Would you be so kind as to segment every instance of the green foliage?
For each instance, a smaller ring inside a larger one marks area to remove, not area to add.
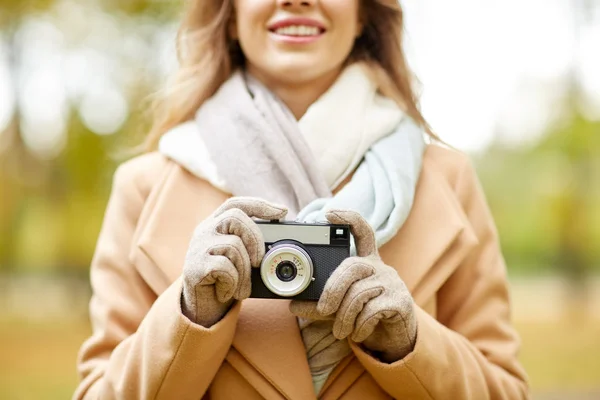
[[[143,57],[145,49],[151,48],[162,22],[170,17],[181,5],[177,2],[151,1],[126,1],[92,0],[77,4],[76,14],[90,17],[89,30],[82,29],[64,9],[57,7],[58,1],[24,1],[0,0],[0,21],[8,22],[0,27],[0,33],[4,33],[9,52],[18,55],[30,44],[16,39],[23,22],[31,15],[38,15],[69,38],[63,56],[74,50],[78,52],[83,49],[90,61],[106,61],[105,68],[122,64],[128,68],[100,69],[104,79],[119,87],[128,102],[129,115],[119,131],[112,135],[100,135],[92,131],[80,118],[83,95],[72,98],[72,107],[68,114],[66,145],[57,157],[41,157],[30,149],[23,140],[18,109],[12,124],[4,132],[0,132],[0,270],[37,271],[50,271],[87,270],[95,247],[109,193],[113,172],[119,162],[125,158],[118,155],[141,140],[134,135],[147,128],[148,120],[143,119],[138,106],[155,87],[157,71],[149,69]],[[130,34],[124,45],[103,39],[103,29],[114,35],[115,27],[124,34]],[[21,74],[18,63],[11,63],[9,67],[14,78]],[[40,66],[49,60],[40,59]]]
[[[600,270],[600,250],[596,244],[600,237],[600,124],[589,121],[579,115],[574,115],[567,123],[549,132],[535,146],[513,148],[496,144],[476,162],[496,221],[509,267],[518,272],[531,272],[542,267],[546,271],[556,269],[576,279],[582,279],[587,273]]]
[[[121,12],[130,15],[144,15],[159,20],[169,20],[177,13],[182,3],[181,1],[142,0],[102,0],[101,2],[109,12]]]
[[[13,226],[0,243],[0,267],[11,268],[17,266],[22,270],[38,270],[42,269],[61,270],[86,267],[92,255],[105,208],[112,176],[116,163],[108,157],[116,137],[102,137],[88,130],[77,118],[73,118],[70,125],[68,143],[67,147],[58,158],[43,163],[45,172],[35,184],[8,178],[4,178],[2,183],[3,191],[13,201],[1,203],[0,227]]]
[[[57,1],[55,0],[0,0],[0,28],[14,26],[22,16],[34,13],[42,12],[52,7]]]
[[[0,8],[3,12],[7,14],[20,15],[46,10],[56,3],[56,0],[21,0],[17,1],[11,0],[0,0]]]

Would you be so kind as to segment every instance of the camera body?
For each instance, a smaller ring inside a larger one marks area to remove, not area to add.
[[[318,300],[323,290],[327,280],[333,272],[350,254],[350,229],[348,225],[320,223],[312,224],[284,221],[256,221],[263,235],[265,243],[265,253],[260,268],[252,268],[252,288],[250,297],[255,298],[282,299]]]

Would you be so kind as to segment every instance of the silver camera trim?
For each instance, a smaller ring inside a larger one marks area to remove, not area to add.
[[[257,225],[262,232],[265,243],[273,243],[283,239],[295,240],[306,245],[329,245],[331,242],[329,225],[316,224],[312,225],[262,223]]]
[[[260,270],[262,280],[266,287],[274,294],[284,297],[290,297],[295,296],[303,292],[313,280],[313,274],[314,268],[312,260],[308,253],[300,247],[289,243],[278,245],[274,244],[272,248],[265,254],[261,263]],[[277,266],[281,261],[291,261],[299,271],[298,264],[294,261],[293,255],[297,258],[299,262],[306,271],[302,274],[297,273],[296,277],[292,280],[288,282],[281,281],[276,274],[276,266],[271,265],[276,257],[281,256],[282,260],[277,262]],[[291,255],[291,257],[284,257],[284,255]]]

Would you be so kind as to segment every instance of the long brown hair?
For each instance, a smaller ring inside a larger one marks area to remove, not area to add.
[[[239,47],[229,34],[229,24],[233,14],[233,0],[188,0],[182,22],[177,35],[176,44],[179,69],[161,92],[157,93],[153,104],[154,122],[144,144],[145,151],[154,151],[161,136],[170,129],[183,122],[190,120],[204,101],[211,97],[236,69],[243,66],[244,58]],[[413,88],[414,77],[408,67],[402,45],[404,31],[403,12],[398,0],[361,0],[361,16],[363,23],[363,32],[357,39],[347,62],[362,61],[367,63],[383,95],[392,99],[433,138],[440,140],[432,132],[419,110],[417,98]]]

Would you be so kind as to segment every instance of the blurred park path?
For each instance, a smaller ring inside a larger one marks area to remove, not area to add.
[[[513,318],[516,323],[558,322],[570,318],[578,318],[586,320],[600,320],[600,277],[588,278],[583,285],[575,285],[567,280],[558,276],[541,277],[537,276],[529,278],[515,278],[510,281],[510,287],[513,305]]]
[[[82,342],[90,333],[87,311],[90,292],[87,281],[73,277],[67,278],[34,275],[10,277],[0,274],[0,399],[63,399],[69,397],[77,382],[75,367],[77,352]],[[585,400],[600,399],[600,277],[587,280],[587,290],[574,290],[566,280],[556,277],[520,278],[511,279],[511,292],[513,303],[513,317],[522,339],[521,359],[530,377],[534,400]]]

